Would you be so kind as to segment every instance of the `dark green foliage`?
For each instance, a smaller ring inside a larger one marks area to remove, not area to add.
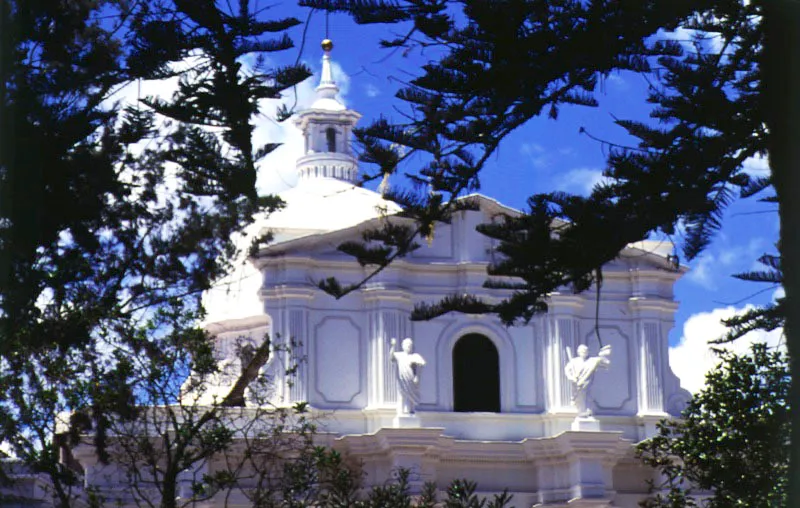
[[[318,447],[305,461],[299,461],[291,464],[286,484],[288,488],[283,491],[283,501],[273,500],[274,504],[263,504],[257,506],[337,508],[432,508],[436,507],[457,508],[503,508],[508,506],[513,496],[505,492],[484,499],[476,494],[477,484],[466,480],[455,480],[448,486],[444,495],[437,499],[437,486],[430,482],[425,483],[419,496],[410,494],[410,484],[417,472],[402,469],[395,471],[393,479],[367,490],[362,488],[362,474],[359,467],[348,463],[338,452]]]
[[[431,196],[405,213],[423,231],[431,231],[431,207],[444,217],[462,193],[478,189],[485,161],[516,128],[537,117],[557,118],[560,105],[595,106],[597,83],[611,72],[625,70],[640,73],[649,83],[648,101],[652,106],[650,122],[615,119],[615,124],[636,141],[630,146],[606,144],[605,184],[597,185],[587,197],[548,193],[531,196],[523,214],[480,226],[478,231],[498,241],[497,255],[488,269],[487,287],[506,290],[506,300],[496,304],[461,295],[417,307],[414,317],[428,319],[451,311],[496,313],[506,325],[527,320],[546,309],[548,295],[565,287],[584,292],[594,283],[599,294],[603,267],[629,244],[656,234],[671,237],[683,225],[683,256],[691,261],[707,246],[720,226],[724,210],[734,199],[757,195],[774,183],[778,193],[762,200],[780,203],[782,226],[782,247],[788,299],[728,321],[731,340],[753,329],[773,329],[786,321],[793,376],[800,376],[798,341],[792,339],[793,293],[800,289],[800,271],[793,270],[798,250],[794,235],[800,223],[794,206],[799,154],[792,120],[797,116],[797,24],[800,14],[797,1],[743,2],[738,0],[617,2],[565,0],[463,0],[447,3],[430,0],[385,1],[301,0],[307,6],[350,13],[357,23],[398,23],[406,34],[383,42],[383,46],[425,50],[430,60],[397,95],[408,107],[399,121],[383,119],[355,132],[364,149],[362,160],[375,165],[367,180],[396,174],[402,166],[415,186],[428,186]],[[753,178],[742,170],[745,159],[768,154],[773,172],[770,178]],[[656,35],[659,29],[673,30],[680,26],[692,34],[690,42],[664,41]],[[800,453],[794,457],[793,504],[800,504]],[[780,268],[774,262],[770,274],[741,274],[744,279],[776,283]],[[335,294],[338,298],[362,286],[354,283]],[[793,427],[793,438],[800,436],[799,418]],[[360,254],[351,244],[347,252]]]
[[[469,294],[462,295],[454,294],[446,297],[434,304],[421,303],[414,308],[411,315],[411,320],[428,320],[450,312],[456,311],[468,314],[483,314],[496,312],[495,307],[487,304],[481,300]]]
[[[0,36],[2,40],[0,114],[0,388],[0,441],[7,441],[16,455],[50,478],[57,503],[68,506],[76,480],[73,471],[59,461],[59,447],[52,441],[59,412],[74,411],[76,429],[58,429],[73,439],[90,424],[102,459],[107,443],[106,429],[113,422],[139,418],[134,378],[158,384],[179,374],[175,366],[211,368],[207,337],[195,328],[202,314],[198,295],[227,270],[236,250],[230,236],[249,223],[255,212],[274,210],[283,204],[275,197],[257,197],[255,160],[275,147],[252,147],[253,120],[259,99],[273,98],[310,75],[304,66],[268,69],[258,55],[292,47],[284,31],[299,22],[293,19],[265,21],[246,0],[228,8],[211,0],[130,2],[121,0],[4,0],[0,6]],[[177,77],[179,88],[171,98],[146,98],[123,109],[109,100],[114,91],[141,78],[160,78]],[[251,55],[257,63],[247,68],[239,60]],[[152,363],[145,371],[139,362],[146,358]],[[216,432],[208,442],[221,443]]]
[[[784,326],[787,312],[785,306],[785,297],[780,297],[775,302],[747,310],[743,313],[723,321],[730,331],[718,342],[728,342],[738,339],[751,331],[758,330],[771,331]],[[777,256],[766,254],[759,258],[759,262],[768,268],[766,270],[741,273],[733,276],[742,280],[771,284],[771,290],[779,287],[783,282],[783,272],[781,266],[781,259]]]
[[[465,480],[456,480],[447,488],[447,497],[443,506],[450,508],[501,508],[509,504],[513,497],[506,492],[496,495],[491,500],[481,499],[474,493],[478,485],[473,482]]]
[[[740,355],[725,351],[721,352],[722,364],[706,376],[706,387],[692,399],[680,420],[662,422],[655,437],[640,444],[637,451],[645,462],[658,470],[664,481],[653,483],[653,495],[640,505],[648,508],[693,506],[724,507],[738,506],[759,507],[786,506],[789,458],[790,410],[788,364],[784,353],[769,350],[764,344],[755,344],[748,353]],[[701,496],[703,501],[693,498],[692,494]]]
[[[253,148],[251,137],[258,99],[273,98],[309,75],[304,66],[267,70],[259,66],[246,71],[236,58],[292,47],[285,34],[269,37],[298,23],[295,19],[266,22],[258,21],[246,1],[229,13],[215,6],[213,0],[194,2],[141,2],[132,6],[125,2],[70,2],[65,12],[58,2],[5,2],[10,57],[4,68],[4,131],[0,178],[1,187],[2,309],[3,353],[21,345],[86,345],[100,322],[112,318],[124,319],[137,309],[203,290],[226,269],[232,250],[229,235],[248,223],[254,211],[279,207],[281,202],[256,196],[254,160],[276,146]],[[121,111],[105,102],[112,90],[137,78],[150,77],[155,67],[180,77],[178,90],[172,98],[142,98],[141,104]],[[191,64],[179,70],[170,64],[194,54]],[[217,127],[220,135],[200,129],[199,125]]]

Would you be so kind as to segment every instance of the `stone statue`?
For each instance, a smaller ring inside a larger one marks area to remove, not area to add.
[[[571,349],[567,346],[566,350],[569,360],[565,367],[565,374],[568,380],[572,382],[573,386],[573,391],[572,402],[578,410],[578,417],[591,417],[592,411],[588,408],[587,399],[588,392],[593,381],[595,372],[600,368],[607,368],[610,364],[611,345],[603,346],[596,357],[588,357],[588,347],[582,344],[577,347],[577,356],[573,357]]]
[[[425,366],[425,361],[420,354],[413,353],[413,342],[411,338],[407,338],[402,341],[402,351],[396,351],[396,339],[392,338],[390,343],[391,347],[390,351],[391,359],[397,364],[398,382],[398,391],[399,399],[397,409],[398,416],[402,416],[413,415],[420,400],[419,385],[419,375],[421,367]]]

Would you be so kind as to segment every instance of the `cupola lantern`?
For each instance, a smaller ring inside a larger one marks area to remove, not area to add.
[[[350,138],[353,128],[360,118],[360,114],[347,108],[338,98],[339,88],[336,82],[331,63],[331,53],[334,43],[329,39],[324,39],[321,45],[323,50],[322,67],[319,84],[316,89],[316,99],[309,109],[299,112],[294,121],[304,134],[304,155],[297,160],[298,184],[321,178],[332,178],[355,183],[357,178],[357,160],[351,151]]]

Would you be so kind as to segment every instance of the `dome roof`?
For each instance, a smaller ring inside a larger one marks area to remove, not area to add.
[[[335,178],[316,178],[278,194],[287,206],[260,221],[260,230],[271,230],[275,236],[276,243],[312,234],[332,231],[349,227],[384,214],[393,214],[402,210],[396,203],[386,200],[378,193]]]
[[[333,178],[319,178],[287,190],[279,194],[286,204],[284,208],[267,216],[262,214],[240,235],[235,240],[240,253],[230,274],[215,284],[213,288],[204,294],[203,301],[207,312],[206,323],[245,318],[263,313],[263,306],[258,295],[262,282],[261,274],[247,258],[249,248],[255,238],[267,232],[273,233],[272,245],[311,235],[344,229],[385,214],[394,214],[401,210],[400,206],[383,198],[379,193]]]
[[[203,301],[207,311],[206,324],[264,314],[264,309],[258,294],[263,280],[260,273],[247,257],[253,240],[268,232],[273,235],[272,245],[307,236],[345,229],[386,214],[395,214],[401,210],[400,206],[383,198],[381,194],[355,185],[358,162],[350,148],[349,137],[352,128],[360,117],[359,113],[348,109],[337,99],[338,87],[334,81],[328,47],[323,57],[320,83],[316,90],[317,98],[310,108],[297,114],[295,121],[305,136],[305,153],[298,154],[297,170],[300,177],[296,186],[278,194],[286,204],[284,208],[269,215],[261,214],[241,233],[234,238],[240,254],[229,274],[203,295]]]
[[[310,109],[313,110],[338,111],[342,111],[346,110],[346,106],[340,102],[335,98],[324,97],[320,97],[315,100],[315,102],[311,105]]]

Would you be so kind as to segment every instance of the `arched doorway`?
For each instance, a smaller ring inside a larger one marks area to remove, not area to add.
[[[452,357],[453,361],[453,391],[454,411],[461,412],[501,412],[500,400],[499,359],[498,352],[492,341],[482,334],[469,334],[459,338],[453,349]]]

